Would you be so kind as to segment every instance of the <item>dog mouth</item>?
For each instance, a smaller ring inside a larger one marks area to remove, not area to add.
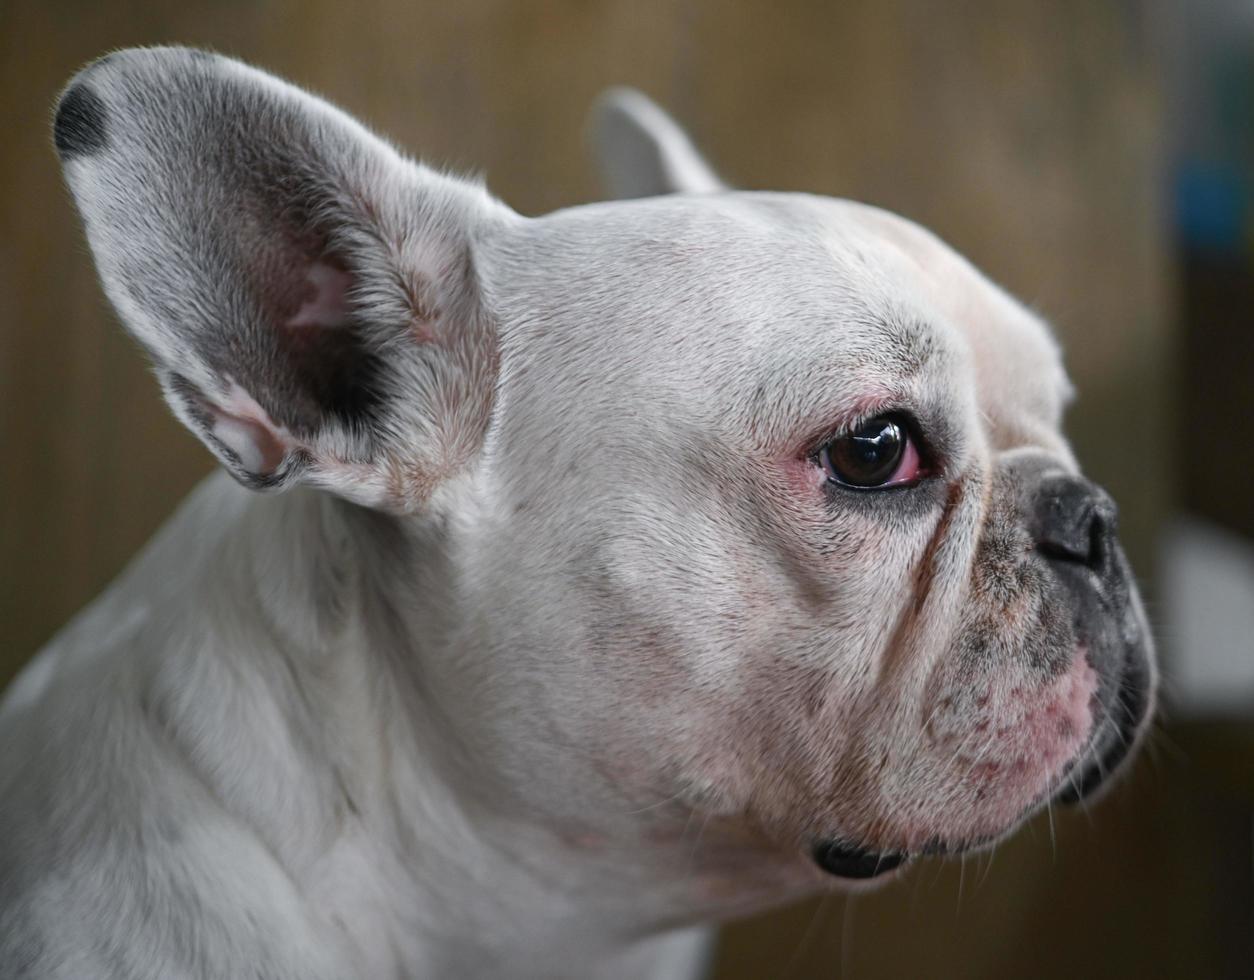
[[[1153,702],[1153,676],[1149,661],[1134,654],[1128,660],[1114,688],[1114,695],[1107,708],[1106,720],[1088,748],[1078,755],[1052,796],[1054,802],[1072,805],[1088,800],[1110,785],[1117,771],[1122,770],[1138,743]],[[812,847],[811,858],[820,869],[836,878],[852,881],[868,881],[885,876],[908,862],[913,856],[954,854],[984,846],[993,838],[970,840],[957,847],[934,839],[917,851],[876,851],[836,838],[822,839]]]
[[[1095,709],[1098,704],[1105,715],[1085,749],[1076,755],[1051,794],[1048,790],[1020,819],[1024,819],[1046,800],[1071,805],[1090,800],[1112,784],[1114,775],[1126,768],[1142,738],[1155,701],[1156,682],[1150,646],[1142,639],[1144,632],[1138,625],[1127,639],[1122,663],[1103,691],[1094,693]],[[981,849],[1002,835],[993,833],[963,839],[960,843],[935,837],[920,846],[902,850],[872,850],[839,837],[821,838],[811,849],[811,859],[821,870],[836,878],[852,881],[868,881],[886,876],[917,856],[945,856]]]
[[[833,839],[819,842],[812,850],[813,860],[822,870],[836,877],[851,880],[869,880],[885,874],[899,867],[908,859],[909,855],[899,852],[877,852]]]

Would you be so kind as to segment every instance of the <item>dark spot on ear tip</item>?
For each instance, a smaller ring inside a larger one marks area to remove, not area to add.
[[[54,123],[54,144],[62,159],[67,160],[100,152],[107,146],[107,116],[104,103],[96,93],[82,81],[71,87],[62,98],[57,108]]]

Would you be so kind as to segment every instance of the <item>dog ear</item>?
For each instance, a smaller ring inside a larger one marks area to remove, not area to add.
[[[628,88],[613,88],[604,93],[594,107],[590,129],[591,137],[608,191],[615,198],[636,198],[672,193],[711,193],[727,189],[677,123],[658,106],[638,91]]]
[[[53,135],[107,294],[129,330],[150,353],[169,404],[239,481],[259,490],[305,481],[367,505],[407,512],[420,506],[441,481],[467,463],[479,447],[490,416],[497,369],[496,331],[481,306],[476,280],[475,243],[515,216],[478,187],[438,174],[403,158],[342,112],[290,85],[227,58],[189,49],[157,48],[116,52],[81,71],[58,103]]]

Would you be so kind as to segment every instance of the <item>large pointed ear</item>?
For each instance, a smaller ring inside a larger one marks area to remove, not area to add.
[[[123,50],[92,64],[72,80],[58,104],[53,135],[107,294],[127,327],[149,351],[171,408],[243,484],[263,490],[305,480],[367,505],[407,512],[421,506],[435,487],[475,456],[490,418],[497,370],[497,345],[492,321],[481,306],[476,274],[476,244],[515,216],[476,187],[413,164],[337,109],[279,80],[224,57],[185,48]]]
[[[638,91],[628,88],[613,88],[604,93],[594,106],[589,133],[609,192],[616,198],[637,198],[673,193],[713,193],[727,188],[700,155],[687,135],[662,109]]]

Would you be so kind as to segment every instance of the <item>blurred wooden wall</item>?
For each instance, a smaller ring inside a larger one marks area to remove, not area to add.
[[[481,170],[501,198],[533,214],[598,196],[581,140],[585,108],[607,84],[636,84],[676,112],[728,179],[749,188],[801,189],[864,199],[902,212],[934,228],[1002,283],[1054,320],[1082,397],[1068,421],[1082,461],[1120,500],[1133,561],[1144,578],[1151,573],[1153,532],[1170,502],[1171,360],[1161,198],[1159,93],[1140,7],[1126,2],[1010,0],[994,5],[895,0],[673,0],[503,2],[499,0],[186,0],[178,4],[4,0],[0,5],[0,527],[0,685],[72,613],[105,584],[211,464],[207,455],[169,416],[143,363],[107,310],[50,148],[49,111],[58,89],[80,64],[116,46],[166,42],[203,44],[253,61],[324,94],[432,163]],[[839,954],[855,976],[1047,976],[1064,960],[1042,952],[1064,946],[1079,956],[1106,928],[1093,907],[1120,895],[1104,885],[1070,915],[1058,907],[1060,882],[1085,882],[1089,851],[1051,852],[1018,843],[986,874],[977,905],[993,918],[957,925],[958,868],[926,869],[930,887],[909,886],[872,900],[875,942]],[[856,934],[868,916],[829,902],[817,915],[810,905],[735,931],[722,960],[726,976],[839,976],[832,908]],[[1114,961],[1163,965],[1170,960],[1142,946]],[[823,936],[795,952],[808,920]]]

